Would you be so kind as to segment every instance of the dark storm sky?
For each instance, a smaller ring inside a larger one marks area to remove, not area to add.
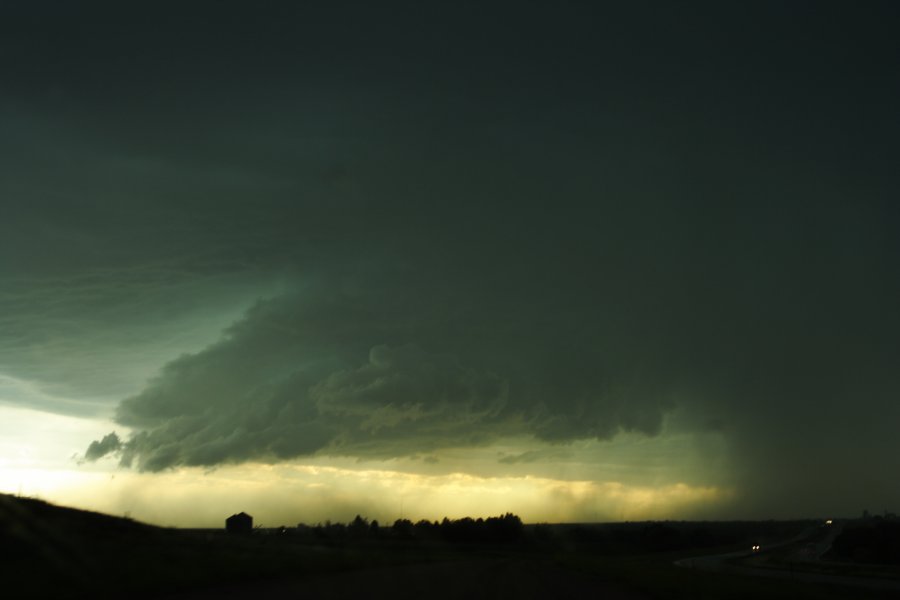
[[[900,368],[900,207],[900,47],[900,9],[888,2],[620,3],[535,2],[117,3],[22,1],[0,7],[0,372],[7,380],[3,402],[92,418],[114,413],[120,433],[90,447],[89,458],[111,451],[141,470],[322,455],[390,458],[454,447],[482,447],[516,435],[544,448],[631,431],[659,437],[677,410],[679,431],[722,433],[745,510],[856,510],[900,506]]]

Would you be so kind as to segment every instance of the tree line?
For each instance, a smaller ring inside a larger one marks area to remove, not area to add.
[[[470,517],[452,520],[446,517],[440,521],[419,520],[415,523],[408,519],[397,519],[391,526],[382,526],[376,519],[371,521],[359,514],[348,524],[327,522],[313,526],[300,524],[296,527],[298,533],[326,540],[361,539],[434,540],[453,542],[496,543],[508,543],[520,540],[523,534],[523,523],[517,515],[509,513],[500,516],[474,519]]]

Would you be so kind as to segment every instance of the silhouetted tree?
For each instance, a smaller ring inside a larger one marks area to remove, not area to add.
[[[510,512],[502,516],[474,520],[468,517],[453,521],[446,518],[440,524],[440,534],[443,539],[453,542],[510,542],[518,540],[521,536],[523,531],[523,526],[519,517]]]
[[[439,537],[440,533],[440,525],[436,522],[431,522],[425,519],[422,519],[415,524],[415,536],[420,539],[433,539]]]
[[[357,538],[365,537],[369,531],[369,523],[367,519],[357,514],[353,521],[349,524],[347,528],[350,535]]]
[[[407,519],[397,519],[392,526],[392,531],[395,536],[404,539],[411,539],[413,536],[413,525],[411,521]]]

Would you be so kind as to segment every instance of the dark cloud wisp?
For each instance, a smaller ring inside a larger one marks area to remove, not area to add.
[[[119,437],[115,432],[111,432],[98,441],[92,442],[85,452],[84,459],[88,461],[95,461],[109,454],[117,452],[121,450],[123,445]]]

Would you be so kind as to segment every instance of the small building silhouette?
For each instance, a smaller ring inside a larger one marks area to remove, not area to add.
[[[253,524],[253,517],[243,512],[235,514],[227,518],[225,528],[228,533],[244,534],[248,534],[252,532]]]

